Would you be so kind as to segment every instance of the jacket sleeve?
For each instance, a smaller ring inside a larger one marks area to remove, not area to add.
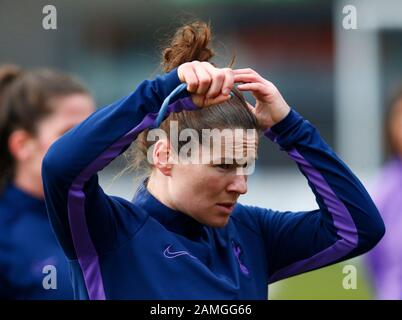
[[[286,118],[272,128],[264,134],[278,144],[296,163],[300,171],[307,179],[309,185],[315,196],[319,209],[308,212],[278,212],[256,207],[248,207],[257,223],[265,245],[268,265],[268,273],[269,283],[345,260],[361,254],[369,250],[377,244],[385,232],[385,227],[376,207],[362,184],[346,165],[342,162],[328,145],[323,141],[315,128],[292,109]]]
[[[163,101],[180,83],[176,69],[165,75],[159,76],[151,81],[147,80],[141,83],[133,93],[118,101],[97,111],[84,121],[61,137],[51,146],[44,159],[42,166],[42,173],[46,204],[51,223],[59,242],[68,258],[73,259],[84,259],[112,249],[127,239],[132,237],[143,224],[148,215],[139,208],[133,208],[135,205],[121,198],[106,195],[98,183],[97,172],[101,170],[120,154],[127,149],[141,131],[151,126]],[[196,109],[189,96],[177,100],[169,106],[168,112]]]

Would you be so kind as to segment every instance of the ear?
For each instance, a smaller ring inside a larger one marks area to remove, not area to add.
[[[14,158],[18,161],[25,161],[30,159],[34,151],[34,147],[35,147],[32,135],[25,130],[19,129],[12,132],[8,140],[8,147],[10,152]]]
[[[171,176],[171,174],[173,166],[173,154],[171,146],[169,140],[165,139],[160,139],[155,143],[153,153],[153,164],[160,172],[166,176]]]

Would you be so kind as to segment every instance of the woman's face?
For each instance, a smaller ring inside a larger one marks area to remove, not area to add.
[[[67,131],[88,117],[95,109],[93,100],[90,95],[82,94],[72,94],[72,95],[54,98],[50,102],[54,108],[55,111],[47,117],[40,121],[37,128],[37,134],[32,139],[32,144],[33,146],[29,163],[29,166],[25,167],[29,171],[32,178],[32,184],[35,184],[40,193],[43,193],[42,187],[41,170],[41,164],[44,157],[51,144]]]
[[[215,227],[222,227],[227,223],[234,206],[240,195],[247,193],[247,176],[250,170],[242,169],[248,165],[250,169],[256,158],[258,143],[258,137],[256,133],[251,135],[243,134],[238,129],[233,131],[234,141],[223,141],[220,146],[221,148],[221,154],[216,154],[212,151],[208,151],[204,146],[200,148],[200,155],[208,155],[210,159],[209,163],[195,164],[189,164],[181,163],[174,165],[171,173],[170,196],[175,209],[179,210],[188,214],[201,223]],[[237,160],[233,164],[227,163],[229,158]]]
[[[391,115],[390,127],[390,131],[392,142],[395,148],[396,148],[396,152],[401,156],[402,156],[402,99],[399,99],[393,108]]]

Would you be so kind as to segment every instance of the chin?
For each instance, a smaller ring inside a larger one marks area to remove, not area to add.
[[[206,223],[205,224],[211,227],[218,228],[222,228],[226,226],[229,220],[229,217],[225,217],[227,218],[216,219],[215,221],[209,221]]]

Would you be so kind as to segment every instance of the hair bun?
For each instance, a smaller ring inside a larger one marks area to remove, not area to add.
[[[23,72],[21,68],[15,65],[5,65],[0,67],[0,94],[7,87],[17,78],[23,73]]]
[[[209,25],[200,21],[197,21],[180,27],[176,32],[171,41],[169,46],[163,50],[162,57],[162,66],[164,71],[168,72],[186,62],[190,62],[195,60],[202,61],[209,61],[214,55],[213,50],[209,47],[211,39],[211,30]]]

